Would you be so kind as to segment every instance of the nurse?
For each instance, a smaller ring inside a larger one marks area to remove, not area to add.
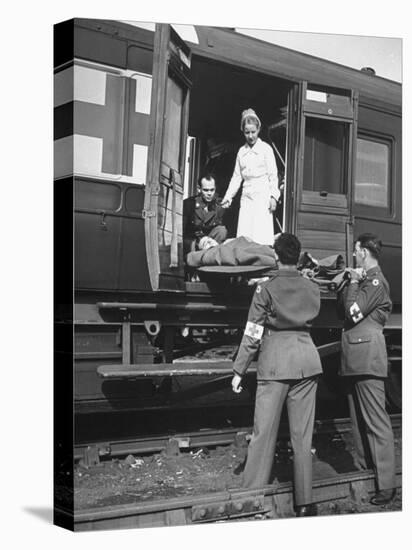
[[[234,172],[225,195],[221,204],[223,208],[228,208],[243,182],[237,231],[237,236],[247,237],[260,244],[272,245],[274,239],[273,216],[279,196],[277,169],[274,154],[271,147],[259,138],[261,124],[260,120],[253,109],[248,109],[242,112],[241,121],[241,129],[247,142],[239,150],[237,155]]]

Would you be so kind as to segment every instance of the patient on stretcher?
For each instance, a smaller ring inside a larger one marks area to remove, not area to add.
[[[262,277],[270,277],[277,268],[277,263],[274,250],[271,246],[259,244],[243,236],[227,240],[220,245],[212,238],[205,236],[198,243],[198,250],[189,253],[186,258],[187,266],[194,271],[244,276],[247,280],[247,284],[253,284],[257,281],[262,281]],[[301,256],[298,267],[303,275],[329,290],[340,284],[345,268],[345,263],[341,254],[334,254],[318,261],[305,251]]]
[[[189,253],[186,258],[188,267],[199,268],[205,266],[256,266],[272,268],[276,268],[277,264],[274,251],[272,247],[268,245],[261,245],[243,236],[227,240],[222,244],[218,245],[218,243],[209,237],[205,236],[199,241],[198,250]]]

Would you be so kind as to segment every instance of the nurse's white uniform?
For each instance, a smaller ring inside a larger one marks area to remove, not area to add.
[[[269,211],[270,197],[279,198],[278,180],[276,163],[273,151],[269,145],[258,138],[254,146],[250,147],[247,143],[238,150],[234,172],[222,203],[227,199],[230,203],[244,180],[241,198],[237,232],[237,237],[242,236],[247,237],[260,244],[266,244],[273,245],[274,238],[273,221],[273,214]]]

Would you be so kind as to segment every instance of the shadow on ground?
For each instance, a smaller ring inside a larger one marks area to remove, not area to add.
[[[26,507],[22,509],[27,513],[32,515],[47,523],[52,524],[53,524],[53,510],[52,508],[44,507]]]

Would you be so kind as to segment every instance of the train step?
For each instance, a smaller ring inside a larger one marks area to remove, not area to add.
[[[115,364],[98,366],[97,371],[98,375],[106,379],[113,378],[132,379],[148,377],[180,376],[197,375],[227,375],[233,373],[233,362],[229,360],[204,360],[197,359],[186,361],[181,360],[170,363],[144,364]],[[320,357],[324,357],[340,352],[340,342],[333,342],[317,347]],[[252,362],[248,370],[249,373],[256,372],[256,362]]]
[[[137,378],[154,377],[200,375],[229,375],[233,374],[233,362],[228,360],[222,361],[215,361],[207,360],[205,361],[197,360],[188,362],[182,361],[170,363],[152,364],[120,364],[99,366],[97,369],[98,375],[106,379],[115,378],[128,378],[133,379]],[[247,372],[256,372],[256,364],[252,364]]]

